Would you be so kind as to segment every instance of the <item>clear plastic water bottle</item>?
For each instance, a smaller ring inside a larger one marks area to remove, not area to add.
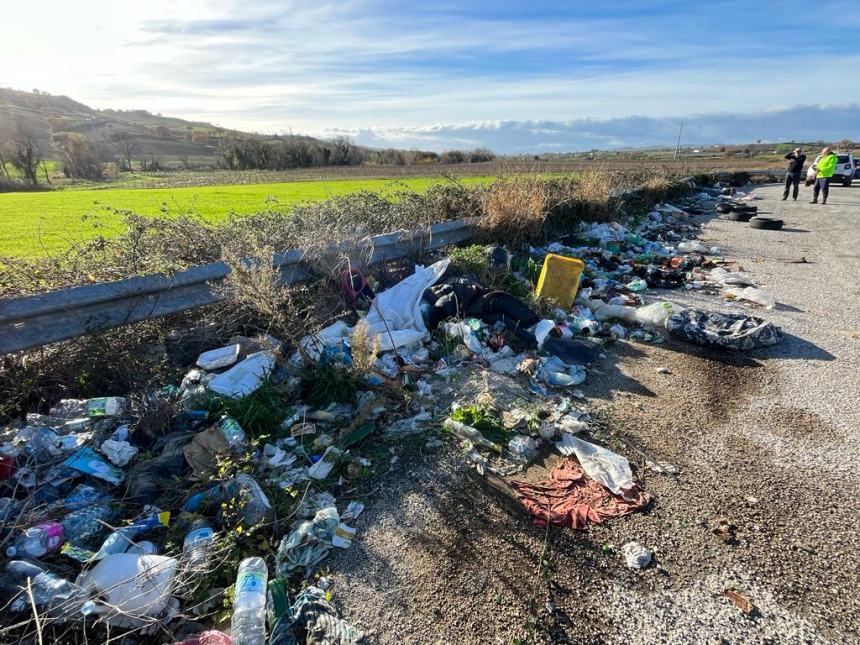
[[[127,402],[125,398],[121,397],[102,397],[100,398],[89,399],[86,403],[86,416],[91,417],[116,416],[123,413],[127,406]]]
[[[32,527],[25,530],[6,551],[6,555],[10,557],[28,557],[39,558],[59,549],[63,542],[63,526],[55,522],[45,522]]]
[[[214,534],[213,530],[205,520],[199,520],[193,524],[192,528],[185,537],[183,545],[183,555],[187,565],[190,570],[195,570],[202,569],[206,562],[210,552],[214,539]]]
[[[108,530],[102,522],[109,522],[116,518],[117,512],[106,504],[96,504],[70,513],[63,518],[61,522],[66,540],[76,544],[87,542],[96,536]]]
[[[244,559],[239,566],[234,594],[234,605],[231,626],[231,633],[233,640],[233,645],[262,645],[266,639],[266,610],[268,571],[264,559],[257,557]]]
[[[219,429],[230,447],[234,451],[238,451],[245,443],[246,434],[237,421],[231,417],[224,415],[218,423]]]
[[[77,585],[56,575],[42,566],[27,561],[11,560],[7,564],[2,584],[4,595],[16,596],[9,607],[14,612],[31,611],[30,599],[26,591],[29,582],[36,608],[47,617],[54,619],[61,619],[73,616],[78,612],[87,598],[83,589]]]

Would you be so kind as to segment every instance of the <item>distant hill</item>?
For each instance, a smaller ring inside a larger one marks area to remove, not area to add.
[[[210,123],[196,122],[153,114],[143,110],[96,110],[65,96],[57,96],[39,92],[27,92],[0,87],[0,140],[11,136],[21,127],[38,141],[46,159],[57,158],[52,142],[52,134],[60,132],[74,132],[83,134],[96,144],[106,143],[112,134],[125,133],[136,142],[136,155],[173,159],[184,156],[199,158],[216,156],[215,142],[218,136],[227,135],[257,138],[261,140],[301,140],[323,143],[316,139],[296,135],[284,136],[250,134],[237,131],[220,129]]]

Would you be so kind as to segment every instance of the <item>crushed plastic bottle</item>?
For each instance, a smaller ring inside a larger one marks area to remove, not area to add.
[[[24,531],[6,551],[7,557],[27,557],[40,558],[59,549],[63,542],[63,526],[55,522],[45,522],[29,528]]]
[[[84,590],[77,585],[32,562],[11,559],[6,566],[2,590],[5,594],[16,596],[10,605],[11,611],[18,613],[32,610],[29,594],[25,591],[29,585],[35,606],[43,616],[57,620],[61,620],[79,616],[80,609],[87,600]]]
[[[265,643],[266,633],[266,609],[268,572],[264,559],[257,557],[252,557],[244,560],[240,564],[235,585],[233,611],[231,626],[233,645],[258,645]]]

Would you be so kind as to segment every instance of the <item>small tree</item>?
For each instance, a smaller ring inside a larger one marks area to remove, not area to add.
[[[56,147],[62,156],[64,171],[67,176],[75,178],[82,178],[94,180],[102,180],[102,160],[98,150],[86,136],[78,133],[61,132],[54,135],[53,139]]]
[[[22,127],[19,122],[17,133],[13,136],[9,149],[10,163],[23,174],[26,182],[34,186],[38,186],[38,173],[43,164],[43,154],[35,138]],[[46,180],[50,181],[45,171]]]
[[[117,132],[111,134],[109,138],[111,143],[119,158],[121,170],[130,171],[133,169],[133,158],[138,150],[138,143],[129,132]]]

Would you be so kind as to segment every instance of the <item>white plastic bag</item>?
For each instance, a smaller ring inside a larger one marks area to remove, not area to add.
[[[415,273],[389,289],[376,296],[365,319],[369,330],[378,338],[380,351],[386,351],[399,347],[411,345],[429,338],[429,334],[424,324],[420,308],[421,298],[425,290],[438,281],[447,268],[450,259],[446,258],[428,267],[416,267]]]
[[[635,322],[636,316],[636,309],[632,307],[628,307],[620,305],[612,305],[600,300],[591,300],[588,304],[596,320],[600,321],[604,321],[612,319],[617,319],[629,322]]]
[[[663,327],[666,321],[671,315],[683,311],[683,307],[674,303],[666,301],[655,302],[635,309],[635,318],[637,323],[658,327]]]
[[[773,309],[776,304],[776,300],[773,295],[760,289],[752,287],[741,288],[733,287],[724,290],[724,295],[730,297],[731,299],[744,300],[761,305],[768,309]]]
[[[173,592],[173,583],[178,563],[176,559],[158,555],[139,555],[135,553],[119,553],[107,556],[91,569],[82,573],[78,578],[77,583],[93,595],[99,595],[105,601],[88,603],[85,609],[88,613],[102,614],[109,620],[112,616],[120,618],[141,618],[158,616],[164,611]]]
[[[274,355],[269,350],[253,354],[227,371],[213,378],[208,384],[208,388],[215,393],[235,398],[243,397],[255,391],[274,367],[275,363]]]
[[[635,484],[629,464],[627,459],[611,451],[576,437],[570,434],[564,433],[556,446],[562,454],[568,456],[575,453],[582,467],[589,476],[615,494],[628,499],[627,492],[634,488]]]

